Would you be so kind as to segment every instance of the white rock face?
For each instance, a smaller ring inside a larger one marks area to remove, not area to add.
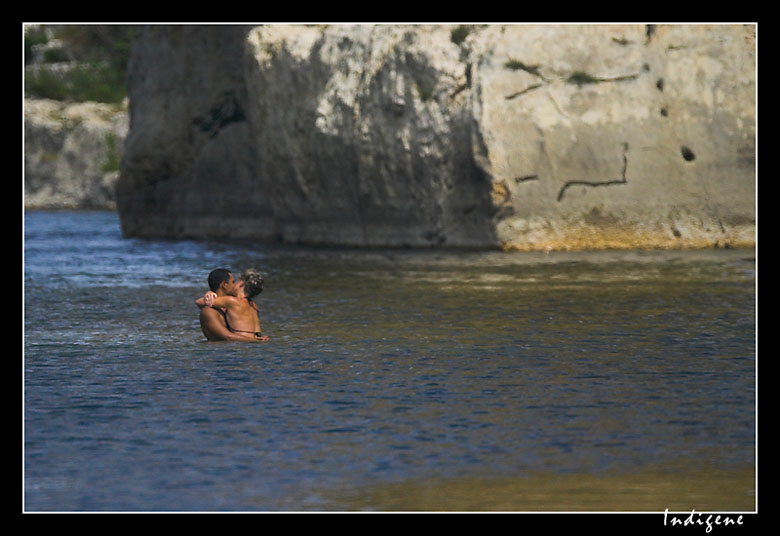
[[[129,125],[126,111],[113,106],[96,103],[83,103],[69,104],[43,99],[24,99],[25,136],[24,205],[26,209],[116,209],[115,187],[119,176],[119,165],[124,141]]]
[[[289,241],[358,245],[477,246],[495,243],[490,220],[489,179],[474,161],[473,119],[458,88],[467,85],[467,63],[460,61],[461,49],[452,42],[449,27],[370,26],[304,27],[271,26],[254,29],[248,36],[247,86],[249,113],[254,130],[261,176],[274,178],[270,190],[281,235]]]
[[[755,202],[755,46],[752,26],[661,26],[648,33],[646,26],[588,25],[490,27],[473,35],[472,53],[479,57],[473,74],[476,87],[473,110],[487,148],[486,169],[509,214],[497,224],[499,240],[505,246],[525,249],[599,247],[698,247],[716,243],[750,245],[754,242]],[[508,60],[533,68],[506,69]]]
[[[397,25],[263,26],[259,27],[153,28],[137,44],[129,76],[133,116],[119,188],[119,206],[125,232],[132,235],[278,238],[288,242],[373,246],[457,246],[537,250],[596,248],[752,246],[755,242],[755,26],[734,25],[491,25],[472,27],[463,41],[454,37],[455,26]]]

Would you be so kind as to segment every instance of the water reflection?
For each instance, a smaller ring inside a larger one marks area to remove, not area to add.
[[[331,501],[348,505],[347,510],[362,511],[537,512],[636,512],[691,511],[693,504],[696,511],[722,512],[729,511],[752,512],[755,508],[755,476],[751,467],[729,472],[713,466],[707,470],[697,469],[693,472],[688,468],[680,473],[664,468],[632,474],[573,475],[549,473],[522,477],[435,479],[424,481],[408,481],[356,489],[332,490],[324,494],[327,499],[321,500],[321,509],[327,509]]]

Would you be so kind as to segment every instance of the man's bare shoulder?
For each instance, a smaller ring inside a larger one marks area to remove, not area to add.
[[[215,308],[210,306],[205,306],[200,309],[200,317],[222,317],[222,312]]]

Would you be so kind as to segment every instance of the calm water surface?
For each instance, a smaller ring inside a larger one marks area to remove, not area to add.
[[[640,481],[662,494],[684,481],[696,497],[720,497],[725,509],[753,509],[752,473],[755,456],[755,264],[753,251],[550,253],[396,251],[289,248],[246,244],[151,241],[121,238],[116,213],[25,213],[24,271],[24,498],[27,511],[205,511],[483,509],[483,498],[498,494],[500,509],[611,509],[609,501],[592,505],[594,484],[578,495],[550,483],[615,479],[603,487],[615,490]],[[261,322],[270,344],[207,343],[200,332],[194,300],[205,292],[208,271],[221,265],[237,272],[252,266],[266,274],[266,289],[260,297]],[[547,494],[544,506],[534,502],[534,493],[517,491],[524,481]],[[613,509],[642,510],[647,505],[638,497]],[[737,474],[737,486],[704,474]],[[433,506],[421,499],[436,495]]]

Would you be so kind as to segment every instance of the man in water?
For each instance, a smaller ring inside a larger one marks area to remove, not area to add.
[[[250,299],[262,291],[262,278],[255,272],[244,274],[247,280],[235,281],[231,272],[221,268],[212,271],[209,275],[208,282],[211,292],[207,292],[203,298],[199,298],[196,303],[200,309],[200,322],[202,331],[209,341],[226,341],[263,342],[271,340],[260,332],[259,320],[257,314],[257,306]],[[250,297],[245,294],[245,287],[249,282],[249,290],[253,293]]]

